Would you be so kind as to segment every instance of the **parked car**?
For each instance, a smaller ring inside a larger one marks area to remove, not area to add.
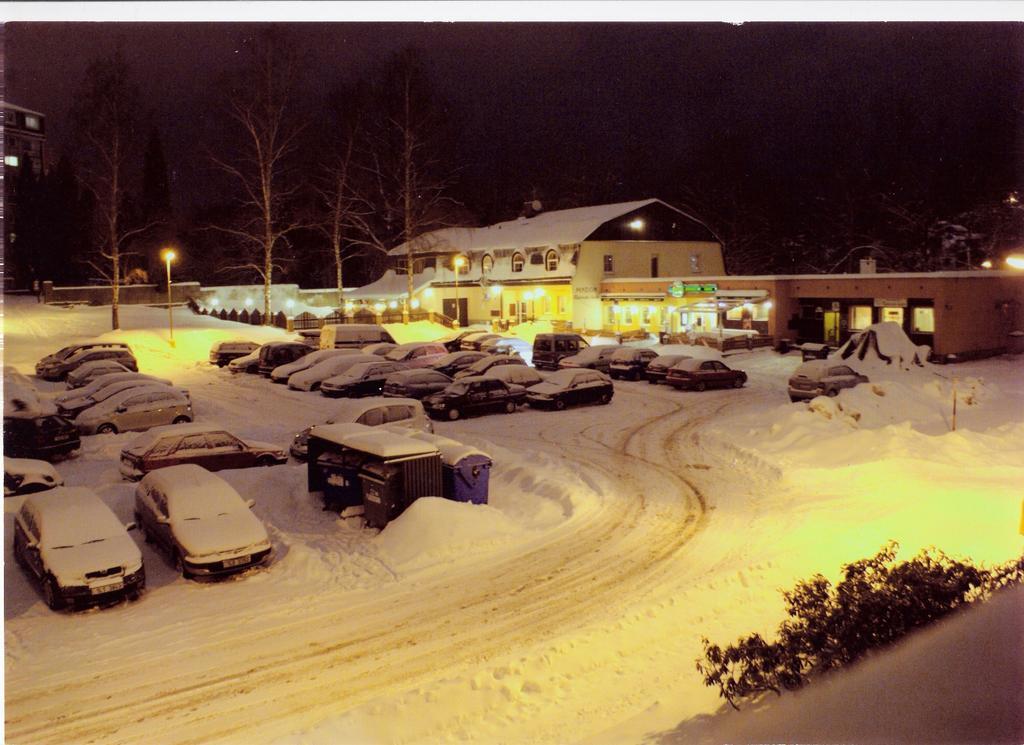
[[[464,416],[501,411],[512,414],[525,400],[525,389],[521,386],[507,383],[496,378],[480,376],[462,378],[455,381],[443,391],[423,398],[423,405],[429,415],[436,418],[446,418],[450,420],[456,420]]]
[[[460,342],[460,349],[470,351],[480,351],[481,344],[489,339],[498,338],[499,334],[482,331],[467,334]]]
[[[359,399],[350,399],[342,402],[324,424],[352,423],[365,426],[391,425],[417,431],[433,432],[433,424],[427,415],[421,402],[410,398],[376,397],[368,397]],[[290,449],[291,455],[301,461],[306,460],[309,435],[312,427],[308,427],[294,436]]]
[[[573,333],[542,333],[535,336],[532,352],[532,365],[538,369],[556,370],[561,359],[576,354],[590,346],[580,335]]]
[[[791,402],[806,400],[819,396],[836,396],[843,388],[852,388],[859,384],[869,382],[868,376],[860,374],[847,365],[828,359],[815,359],[802,363],[788,380],[788,391]]]
[[[257,350],[249,354],[233,359],[227,366],[229,371],[233,373],[240,373],[257,374],[259,371],[259,351]]]
[[[683,359],[667,370],[666,382],[674,387],[700,391],[713,387],[729,387],[740,388],[745,384],[747,377],[745,372],[729,368],[723,363],[717,360]]]
[[[13,457],[42,459],[49,460],[67,455],[80,448],[80,440],[78,430],[70,420],[55,414],[43,414],[33,410],[8,413],[5,409],[3,439],[5,455]]]
[[[521,385],[527,388],[544,380],[543,376],[535,369],[527,365],[508,364],[491,366],[484,374],[485,377],[492,377],[500,379],[507,383]]]
[[[108,348],[115,347],[119,347],[130,351],[130,347],[126,344],[114,342],[97,342],[99,341],[76,344],[67,346],[52,354],[44,357],[36,363],[36,376],[45,377],[43,372],[56,366],[82,350],[98,347]]]
[[[23,495],[44,491],[63,485],[64,480],[50,463],[41,460],[4,457],[4,497]]]
[[[211,348],[209,355],[209,362],[219,367],[223,367],[229,364],[233,360],[250,354],[258,350],[260,345],[251,341],[237,340],[226,340],[216,342]]]
[[[364,354],[370,354],[380,356],[385,356],[398,345],[390,342],[376,342],[378,343],[369,344],[358,350]]]
[[[151,428],[120,451],[120,473],[126,478],[135,480],[154,470],[184,463],[194,463],[212,471],[225,469],[276,465],[287,461],[287,454],[280,448],[272,444],[241,439],[215,424],[185,424]]]
[[[163,425],[188,423],[194,419],[190,399],[179,390],[161,385],[123,390],[84,410],[76,416],[74,423],[81,434],[114,434],[126,431],[140,431]]]
[[[271,342],[260,347],[259,352],[259,373],[268,378],[274,369],[280,366],[294,361],[314,351],[310,346],[297,341]]]
[[[80,487],[59,487],[46,492],[27,496],[14,519],[13,554],[15,559],[41,587],[47,605],[55,610],[68,606],[83,606],[108,603],[126,597],[137,599],[145,585],[145,573],[141,552],[126,531],[136,526],[122,524],[107,505],[91,490]]]
[[[392,336],[381,326],[377,324],[328,324],[321,327],[319,339],[321,349],[342,348],[350,348],[361,349],[367,345],[382,342],[394,343]]]
[[[494,367],[510,365],[525,366],[526,363],[519,357],[515,355],[499,354],[494,354],[483,358],[456,373],[454,377],[456,379],[482,375]]]
[[[382,395],[387,396],[394,396],[421,399],[426,396],[444,389],[452,382],[452,378],[435,370],[419,368],[419,369],[402,370],[392,374],[387,377],[382,388]]]
[[[457,330],[450,334],[436,341],[444,345],[449,352],[456,352],[461,350],[461,343],[463,339],[471,334],[481,333],[490,330],[484,326],[474,325]]]
[[[161,384],[170,386],[174,384],[171,380],[141,373],[127,371],[118,373],[110,373],[97,377],[87,385],[77,389],[67,391],[55,397],[54,402],[60,409],[64,404],[77,399],[89,397],[110,385],[117,383],[130,381],[136,385]]]
[[[454,377],[457,372],[469,366],[479,360],[489,356],[487,353],[476,351],[458,351],[451,352],[435,361],[431,368],[450,377]]]
[[[171,557],[176,570],[186,579],[229,575],[268,563],[272,555],[272,546],[263,523],[252,513],[253,500],[244,501],[235,489],[220,477],[195,464],[184,464],[160,469],[145,476],[135,488],[134,515],[146,541],[155,543]]]
[[[326,350],[316,350],[309,353],[292,362],[274,368],[270,376],[271,380],[276,383],[287,384],[291,375],[306,370],[323,361],[331,358],[340,356],[358,354],[358,350],[348,349],[328,349]]]
[[[447,355],[447,350],[442,344],[431,342],[415,342],[399,345],[386,353],[385,359],[402,363],[411,368],[430,367],[434,362]]]
[[[481,345],[480,350],[489,354],[508,354],[517,355],[523,359],[528,365],[531,362],[533,349],[532,344],[522,339],[515,337],[497,337],[484,341]]]
[[[78,414],[113,396],[126,390],[162,386],[170,389],[171,385],[152,379],[142,379],[140,380],[124,380],[111,383],[94,391],[91,395],[65,399],[57,403],[58,413],[70,419],[74,419]],[[182,389],[178,389],[185,397],[190,399],[188,391]]]
[[[649,383],[653,384],[657,384],[664,381],[667,374],[668,369],[683,359],[690,359],[689,355],[679,354],[669,354],[665,355],[660,355],[653,360],[649,362],[644,371],[644,375]]]
[[[611,357],[622,347],[616,345],[600,345],[587,347],[577,354],[564,357],[558,362],[558,368],[584,368],[595,369],[607,373],[609,369]]]
[[[37,364],[37,374],[41,377],[48,380],[62,380],[85,363],[102,360],[118,362],[130,371],[138,371],[136,359],[126,344],[105,344],[103,345],[90,345],[80,349],[62,359],[52,361],[45,364]]]
[[[289,377],[288,384],[289,388],[305,391],[312,391],[319,390],[323,381],[343,373],[353,366],[361,363],[379,361],[380,356],[358,353],[331,357],[316,364]]]
[[[67,389],[76,389],[86,386],[98,377],[108,374],[131,372],[126,366],[115,360],[108,360],[104,359],[84,363],[67,375],[65,382]]]
[[[526,389],[526,401],[531,407],[550,408],[561,410],[569,406],[593,403],[608,404],[614,395],[614,386],[609,377],[599,371],[582,368],[566,368],[553,373],[544,381]]]
[[[381,394],[385,380],[392,374],[406,368],[404,363],[385,360],[380,361],[362,362],[352,366],[342,373],[323,381],[320,387],[321,394],[330,397],[359,397]]]
[[[612,356],[609,363],[609,374],[612,379],[619,379],[639,380],[643,376],[648,364],[657,358],[657,352],[648,348],[624,347],[617,350]]]

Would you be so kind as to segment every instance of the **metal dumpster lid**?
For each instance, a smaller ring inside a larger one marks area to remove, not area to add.
[[[443,462],[447,465],[455,465],[468,456],[481,456],[490,459],[488,454],[474,447],[443,436],[421,431],[411,432],[408,436],[433,444],[440,452]]]
[[[407,436],[376,428],[367,428],[371,431],[346,436],[342,444],[346,447],[383,458],[400,458],[421,455],[438,454],[440,450],[436,446],[430,443]]]

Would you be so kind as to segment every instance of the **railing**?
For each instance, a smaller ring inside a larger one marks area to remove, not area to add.
[[[296,331],[318,329],[330,324],[396,324],[405,322],[405,317],[401,311],[390,311],[380,314],[376,314],[368,310],[361,309],[347,315],[342,309],[336,309],[326,316],[320,317],[308,312],[301,313],[289,320],[282,311],[273,315],[272,325],[282,328],[290,328]],[[194,303],[189,303],[194,313],[252,325],[263,325],[263,315],[258,309],[238,311],[234,309],[209,310],[205,308],[200,308]],[[428,321],[442,325],[448,328],[454,328],[455,320],[441,313],[420,310],[409,313],[409,321]]]

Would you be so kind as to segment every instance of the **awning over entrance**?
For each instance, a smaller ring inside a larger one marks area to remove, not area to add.
[[[665,293],[652,293],[638,292],[636,293],[601,293],[600,298],[604,300],[641,301],[659,301],[667,299]]]
[[[734,290],[718,289],[713,295],[720,299],[730,301],[748,301],[753,302],[766,299],[768,295],[767,290],[757,289],[742,289]]]

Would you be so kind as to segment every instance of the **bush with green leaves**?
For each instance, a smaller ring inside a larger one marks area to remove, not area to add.
[[[1002,587],[1024,581],[1024,557],[986,570],[950,557],[935,549],[926,549],[908,561],[895,562],[898,544],[890,542],[874,556],[843,566],[841,582],[834,586],[820,574],[798,583],[794,589],[783,593],[789,618],[780,624],[776,641],[768,642],[756,632],[725,649],[703,637],[704,657],[695,664],[706,685],[718,687],[721,696],[737,709],[740,701],[756,698],[769,690],[777,693],[802,687],[812,676],[847,665],[874,649],[892,643],[914,629],[926,626],[963,606],[983,600]]]

